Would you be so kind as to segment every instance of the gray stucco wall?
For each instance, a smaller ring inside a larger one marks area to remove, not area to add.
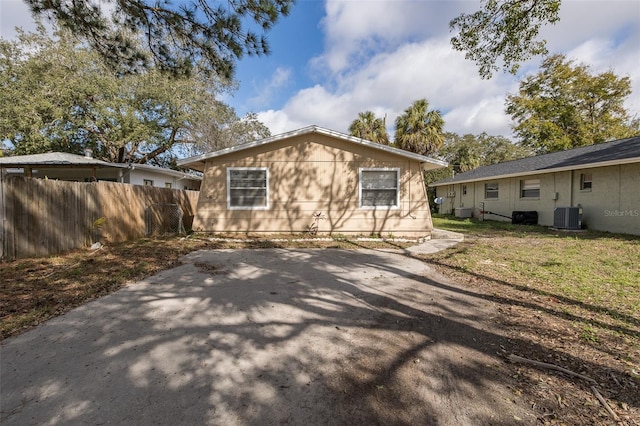
[[[581,171],[576,171],[573,184],[574,192],[574,205],[580,205],[583,209],[583,220],[588,228],[613,232],[619,232],[640,235],[640,164],[624,164],[626,165],[613,166],[587,170],[592,174],[593,182],[591,191],[581,191],[579,178]]]
[[[439,186],[436,190],[437,197],[445,197],[444,203],[439,206],[439,213],[452,213],[456,207],[472,208],[474,217],[479,217],[481,204],[484,203],[484,210],[508,216],[514,211],[537,211],[539,224],[545,226],[553,226],[554,211],[555,207],[583,207],[583,222],[587,228],[602,231],[640,235],[640,162],[613,166],[580,169],[519,177],[508,178]],[[522,179],[540,179],[540,196],[536,198],[520,198],[520,185]],[[499,186],[499,197],[495,199],[485,199],[485,183],[497,182]],[[592,177],[592,189],[581,190],[580,175],[588,172]],[[509,219],[495,215],[485,215],[485,219],[509,221]]]

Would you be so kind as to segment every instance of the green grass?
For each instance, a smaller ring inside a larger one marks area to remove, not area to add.
[[[640,319],[640,237],[588,231],[576,233],[554,231],[544,227],[515,225],[509,223],[434,216],[434,228],[464,233],[467,241],[452,251],[438,254],[433,259],[450,267],[512,286],[518,286],[547,297],[557,297],[571,303],[588,305],[590,309],[599,310],[613,317]]]
[[[472,236],[486,236],[506,231],[518,234],[526,234],[531,233],[542,234],[549,233],[546,227],[525,225],[514,225],[506,221],[481,221],[469,218],[462,219],[447,215],[443,215],[433,214],[433,224],[435,228],[449,231],[460,232]]]

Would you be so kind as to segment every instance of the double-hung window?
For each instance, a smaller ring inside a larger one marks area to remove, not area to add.
[[[400,170],[396,168],[391,169],[360,169],[359,173],[360,191],[360,208],[366,208],[370,209],[381,208],[395,208],[399,207],[399,180]]]
[[[268,184],[268,168],[227,168],[227,200],[229,209],[269,209]]]
[[[540,179],[528,179],[520,181],[520,198],[539,198],[540,194]]]
[[[485,199],[498,199],[499,197],[499,183],[495,182],[491,182],[493,183],[486,183],[485,186]]]
[[[592,187],[592,174],[590,173],[582,173],[580,177],[580,189],[584,191],[591,191]]]

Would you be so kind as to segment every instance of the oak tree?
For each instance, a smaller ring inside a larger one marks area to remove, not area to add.
[[[440,156],[447,161],[456,173],[466,172],[474,169],[478,167],[494,164],[526,157],[533,155],[533,151],[527,148],[515,143],[503,136],[490,135],[483,133],[476,135],[471,134],[459,135],[455,133],[447,132],[444,136],[445,141],[443,146],[439,152]]]
[[[482,0],[480,10],[470,14],[462,14],[449,22],[450,30],[458,31],[451,41],[454,49],[465,52],[465,57],[475,62],[479,68],[479,73],[482,78],[490,78],[495,71],[499,70],[501,63],[503,69],[515,75],[521,63],[534,56],[547,53],[546,41],[538,38],[539,31],[542,26],[559,22],[560,0]]]
[[[512,118],[514,122],[513,128],[522,145],[532,149],[539,153],[545,153],[568,149],[631,136],[640,133],[637,120],[632,120],[624,106],[624,101],[631,92],[631,82],[629,77],[619,77],[612,71],[592,73],[589,67],[583,64],[576,64],[562,55],[554,55],[546,58],[543,62],[539,72],[526,78],[520,82],[518,93],[508,95],[506,101],[506,111]]]
[[[174,158],[182,152],[200,152],[217,147],[211,141],[212,128],[238,142],[263,135],[269,131],[252,116],[241,121],[232,109],[216,98],[223,90],[232,90],[231,83],[205,73],[194,72],[189,76],[176,76],[165,73],[153,67],[137,74],[119,74],[107,67],[95,52],[77,41],[68,30],[59,30],[51,38],[40,24],[35,33],[19,32],[16,40],[8,41],[0,39],[0,86],[3,96],[0,106],[0,140],[8,140],[13,146],[15,154],[29,154],[56,151],[82,154],[85,148],[91,148],[97,158],[113,162],[154,163],[158,165],[172,164]],[[257,134],[252,133],[254,128],[259,129]]]

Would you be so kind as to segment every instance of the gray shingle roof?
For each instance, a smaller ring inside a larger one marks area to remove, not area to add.
[[[551,172],[560,169],[573,169],[633,162],[640,162],[640,136],[618,140],[557,152],[530,157],[477,168],[431,184],[429,186],[439,186],[453,183],[466,182],[511,176],[535,174]]]
[[[68,153],[58,152],[50,152],[41,154],[23,155],[7,157],[0,157],[0,168],[43,167],[64,168],[68,167],[83,168],[93,167],[100,168],[134,168],[156,172],[171,176],[202,180],[202,177],[188,173],[151,165],[141,164],[112,163],[85,156]]]
[[[94,158],[69,153],[57,152],[50,152],[41,154],[23,155],[7,157],[0,157],[0,166],[9,166],[13,167],[30,166],[43,166],[47,165],[68,166],[86,166],[109,167],[122,167],[121,165],[117,165],[99,160]]]

